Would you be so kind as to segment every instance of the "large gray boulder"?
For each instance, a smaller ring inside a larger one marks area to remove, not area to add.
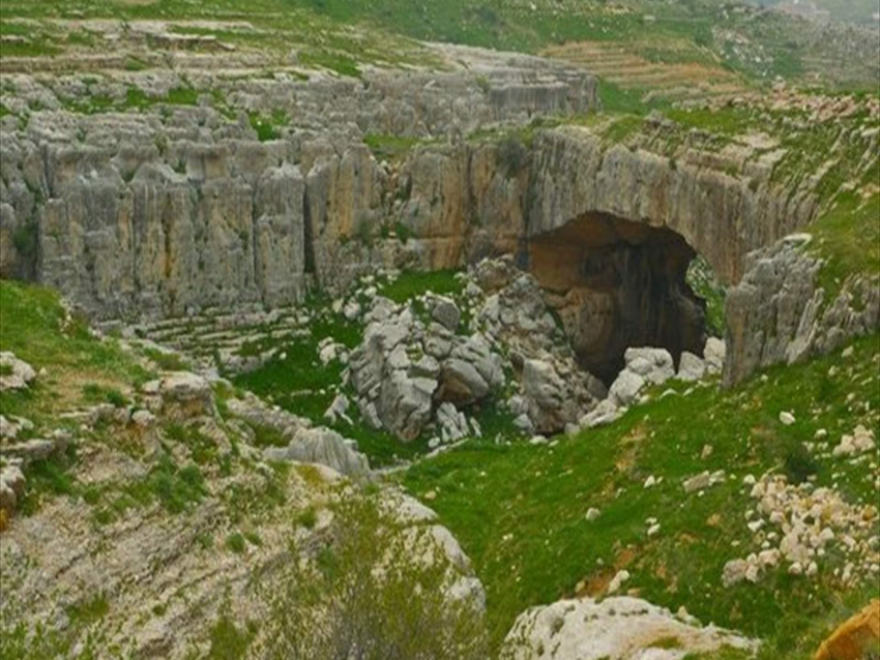
[[[438,396],[441,401],[450,401],[462,405],[481,400],[504,383],[504,376],[501,357],[492,352],[491,346],[485,338],[477,334],[464,339],[458,338],[449,358],[442,363],[441,386]]]
[[[329,467],[344,475],[354,477],[366,476],[369,472],[369,460],[357,451],[357,446],[355,442],[344,438],[337,432],[324,428],[300,428],[293,435],[287,447],[268,447],[263,452],[265,459],[273,461],[295,461],[307,463],[315,463]]]
[[[567,425],[577,424],[579,419],[592,405],[594,399],[590,375],[579,370],[567,370],[565,363],[560,363],[546,354],[544,360],[532,359],[525,361],[522,373],[522,388],[528,414],[535,432],[542,433],[554,433],[564,430]]]
[[[638,373],[625,369],[616,378],[609,391],[609,399],[619,406],[630,406],[636,401],[639,393],[646,384],[646,380]]]
[[[675,368],[671,354],[665,348],[633,347],[626,350],[624,356],[626,370],[642,377],[647,381],[653,384],[661,384],[675,376]]]

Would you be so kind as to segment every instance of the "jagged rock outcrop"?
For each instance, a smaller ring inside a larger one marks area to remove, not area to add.
[[[363,342],[350,356],[351,380],[357,394],[357,403],[363,420],[375,428],[384,428],[406,442],[416,439],[434,418],[437,406],[443,411],[439,421],[443,430],[442,437],[448,441],[460,438],[468,429],[467,423],[460,423],[458,409],[485,399],[504,383],[501,358],[491,350],[489,343],[479,334],[466,335],[455,334],[444,325],[432,320],[427,323],[416,316],[409,305],[399,309],[389,300],[379,297],[374,300]],[[428,301],[429,315],[450,305],[448,300],[434,298]]]
[[[699,622],[685,614],[678,616],[638,598],[612,597],[599,602],[590,599],[562,600],[547,606],[532,608],[520,615],[504,641],[512,660],[538,660],[549,655],[556,660],[600,660],[604,658],[619,660],[636,660],[649,657],[653,660],[676,660],[686,655],[716,651],[725,647],[749,650],[757,649],[757,642],[714,626],[700,627]]]
[[[521,391],[508,399],[508,407],[519,420],[519,424],[526,432],[555,433],[577,423],[578,419],[606,394],[607,390],[598,379],[578,366],[569,338],[554,317],[536,278],[516,267],[511,256],[482,261],[471,271],[471,278],[476,287],[473,293],[482,297],[476,317],[488,337],[509,355],[511,368],[521,382]]]
[[[329,429],[321,428],[307,429],[301,428],[293,435],[288,446],[283,448],[271,447],[264,450],[265,459],[277,461],[281,460],[323,464],[344,475],[352,477],[361,477],[369,474],[369,464],[367,458],[358,452],[356,443],[346,440],[339,434]]]
[[[790,236],[769,247],[750,254],[747,261],[747,270],[741,282],[729,291],[726,306],[728,358],[725,362],[723,381],[725,385],[732,385],[742,381],[757,369],[784,362],[790,364],[816,354],[828,353],[855,337],[880,329],[880,278],[866,275],[852,275],[844,282],[839,293],[831,301],[817,279],[822,261],[807,250],[810,240],[810,235],[799,234]]]
[[[681,236],[731,282],[741,271],[743,254],[808,221],[814,209],[809,196],[795,195],[788,201],[765,185],[754,191],[741,179],[684,157],[677,166],[650,151],[611,147],[590,129],[570,127],[539,131],[530,147],[512,139],[495,142],[417,145],[400,164],[377,163],[355,127],[316,134],[297,122],[272,140],[260,142],[247,122],[228,122],[211,107],[171,107],[168,121],[152,113],[71,114],[58,110],[33,112],[25,132],[11,124],[0,140],[0,154],[5,175],[0,191],[0,231],[4,236],[0,273],[37,279],[58,287],[78,305],[97,316],[175,316],[211,308],[250,305],[273,307],[298,302],[311,278],[324,288],[344,288],[359,274],[378,266],[458,267],[488,255],[526,251],[523,245],[578,221],[598,226],[597,214],[650,227],[666,227]],[[22,98],[53,94],[29,78],[16,81]],[[405,228],[407,239],[381,237],[393,227]],[[175,81],[164,81],[158,91],[169,91]],[[570,104],[570,112],[589,101]]]

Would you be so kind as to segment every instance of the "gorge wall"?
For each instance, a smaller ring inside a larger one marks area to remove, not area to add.
[[[586,73],[540,59],[450,48],[468,66],[445,73],[372,71],[362,80],[187,80],[202,93],[196,106],[163,105],[141,112],[71,112],[69,95],[78,91],[75,77],[13,76],[17,100],[29,107],[41,102],[24,123],[16,116],[3,116],[0,143],[0,274],[35,280],[57,288],[96,319],[163,318],[219,308],[241,310],[279,307],[301,301],[310,285],[335,291],[374,267],[458,268],[486,256],[511,253],[534,273],[556,307],[584,365],[611,378],[627,345],[652,344],[700,353],[704,337],[704,309],[683,281],[688,263],[699,252],[728,285],[742,278],[747,254],[809,223],[817,210],[810,190],[789,190],[771,182],[773,162],[749,153],[703,149],[698,134],[678,147],[673,157],[639,146],[617,144],[592,127],[572,125],[532,130],[528,137],[506,129],[541,117],[579,115],[598,106],[595,81]],[[181,82],[171,72],[103,80],[108,95],[127,95],[135,82],[161,97]],[[362,139],[387,133],[420,140],[398,158],[378,159]],[[286,117],[267,138],[252,121],[274,107],[288,108]],[[207,90],[219,85],[238,111],[236,119],[209,102]],[[462,137],[487,124],[496,130],[483,138]]]

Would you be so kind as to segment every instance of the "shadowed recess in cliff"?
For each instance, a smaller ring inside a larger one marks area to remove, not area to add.
[[[706,336],[706,305],[685,282],[688,266],[696,253],[679,234],[665,228],[656,228],[602,214],[588,214],[529,241],[530,269],[547,293],[549,303],[557,310],[582,366],[609,384],[623,367],[623,354],[628,347],[643,346],[663,347],[669,350],[677,364],[683,350],[701,355]]]

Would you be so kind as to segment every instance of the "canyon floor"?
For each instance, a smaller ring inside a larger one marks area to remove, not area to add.
[[[880,34],[872,24],[816,23],[748,3],[542,0],[481,3],[336,0],[7,2],[0,11],[0,653],[9,659],[96,658],[403,660],[875,660],[880,653]]]

